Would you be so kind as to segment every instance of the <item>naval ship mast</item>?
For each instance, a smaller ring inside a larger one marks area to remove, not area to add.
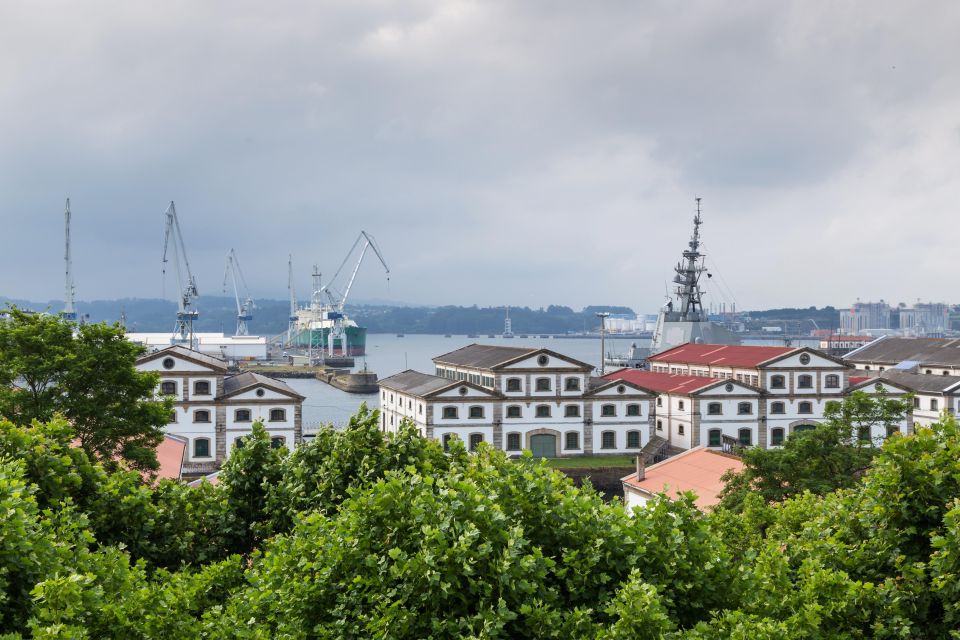
[[[702,223],[700,203],[702,198],[696,197],[696,214],[694,218],[694,230],[687,249],[683,253],[684,262],[678,263],[675,269],[676,275],[673,282],[677,284],[676,291],[677,298],[680,302],[680,309],[677,319],[681,321],[702,321],[707,319],[703,311],[702,302],[703,293],[700,289],[699,282],[701,275],[705,270],[703,259],[704,255],[699,252],[700,243],[699,230]]]
[[[717,344],[739,344],[740,340],[737,336],[722,326],[710,321],[702,303],[704,293],[700,286],[700,278],[706,270],[704,262],[705,255],[700,252],[700,228],[702,224],[701,197],[695,197],[696,209],[693,232],[687,248],[682,252],[682,259],[674,268],[675,297],[678,304],[675,309],[673,299],[668,299],[661,308],[651,344],[651,351],[655,353],[688,342],[699,342]]]

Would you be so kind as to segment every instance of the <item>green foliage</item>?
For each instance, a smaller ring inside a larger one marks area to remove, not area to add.
[[[119,325],[93,324],[78,326],[57,316],[27,313],[15,308],[8,308],[9,319],[0,323],[0,414],[19,425],[28,425],[34,420],[47,421],[59,414],[68,419],[82,447],[91,455],[111,466],[120,457],[136,468],[149,470],[157,467],[155,450],[163,435],[162,427],[166,424],[171,407],[170,401],[152,399],[158,379],[157,374],[138,371],[135,366],[137,357],[143,353],[143,348],[128,341]]]
[[[290,529],[297,513],[317,510],[331,514],[348,495],[350,490],[373,482],[383,477],[387,471],[411,468],[426,474],[441,474],[448,468],[448,460],[438,443],[420,437],[415,427],[409,422],[403,421],[396,432],[385,434],[379,430],[379,411],[369,411],[364,402],[343,431],[329,427],[321,428],[311,442],[297,448],[286,461],[278,481],[268,487],[268,508],[271,518],[272,532],[284,532]]]

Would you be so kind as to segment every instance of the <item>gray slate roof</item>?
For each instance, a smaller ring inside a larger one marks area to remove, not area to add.
[[[199,352],[180,345],[173,345],[158,351],[144,355],[137,360],[138,363],[154,360],[166,356],[178,356],[201,363],[216,369],[227,370],[227,363],[222,359]]]
[[[224,379],[224,391],[223,395],[228,395],[261,385],[279,392],[295,396],[304,399],[304,396],[296,392],[284,382],[252,372],[245,372],[240,374],[228,377]]]
[[[895,371],[886,371],[881,373],[880,377],[915,391],[922,393],[942,393],[960,384],[960,376],[946,376],[942,375],[907,373]]]
[[[538,352],[538,348],[509,347],[489,345],[473,344],[434,358],[433,361],[437,364],[446,364],[484,369],[489,369],[498,365]]]
[[[447,387],[462,383],[449,379],[422,373],[412,370],[407,370],[379,381],[381,387],[418,396],[424,396]]]
[[[960,339],[891,337],[878,339],[847,354],[844,358],[850,362],[895,364],[909,360],[916,361],[922,365],[960,366]]]

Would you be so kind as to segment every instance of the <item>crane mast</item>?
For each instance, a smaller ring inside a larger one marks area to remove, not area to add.
[[[297,323],[297,314],[296,297],[294,285],[293,267],[292,260],[292,254],[288,254],[288,289],[290,301],[290,307],[288,321],[287,343],[288,345],[294,342],[296,333]]]
[[[64,308],[62,313],[62,317],[67,320],[73,321],[77,319],[77,313],[75,309],[75,303],[74,299],[75,291],[72,272],[72,266],[70,232],[71,216],[69,197],[66,201],[64,216],[65,220],[65,295]]]
[[[248,323],[253,317],[252,312],[255,307],[255,303],[249,294],[249,290],[243,276],[235,250],[231,248],[227,255],[224,277],[223,289],[225,293],[229,277],[232,281],[237,311],[237,323],[236,336],[249,336]],[[238,284],[238,277],[243,289],[244,298],[241,303],[240,288]]]
[[[174,204],[172,200],[165,213],[166,220],[163,259],[163,273],[165,277],[168,254],[172,254],[179,293],[177,313],[173,339],[173,343],[187,343],[192,350],[197,347],[192,325],[200,313],[192,307],[194,298],[199,295],[195,279],[190,268]],[[184,271],[186,276],[186,281],[184,281]]]

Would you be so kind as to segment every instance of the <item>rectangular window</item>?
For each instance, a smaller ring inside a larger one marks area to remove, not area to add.
[[[708,433],[708,447],[720,447],[722,443],[722,433],[720,429],[711,429]]]
[[[519,451],[521,448],[521,437],[519,433],[511,433],[507,435],[507,451]]]
[[[785,414],[785,406],[783,402],[771,402],[771,407],[770,414]]]
[[[616,448],[616,436],[615,432],[611,431],[604,431],[601,436],[601,449],[612,449]]]
[[[565,379],[565,390],[570,391],[578,391],[580,388],[580,383],[579,379],[574,377],[570,377]]]
[[[580,409],[578,405],[566,405],[564,409],[564,417],[580,417]]]
[[[771,446],[782,446],[784,439],[784,429],[779,427],[771,430]]]
[[[521,418],[521,406],[508,406],[506,410],[506,418]]]
[[[616,417],[616,406],[612,404],[604,404],[601,408],[601,416],[606,417]]]
[[[538,405],[536,408],[536,414],[535,414],[537,418],[547,418],[551,417],[550,407],[547,405]]]
[[[627,434],[627,448],[640,448],[641,444],[641,435],[639,431],[628,431]]]
[[[684,435],[685,430],[684,425],[680,424],[679,426],[678,424],[678,434],[680,435]]]
[[[443,419],[456,419],[458,416],[458,412],[457,407],[451,407],[443,407],[442,414]]]
[[[483,434],[471,434],[469,437],[469,443],[470,451],[475,451],[479,445],[481,443],[485,440]]]
[[[638,404],[628,404],[626,408],[626,416],[641,416],[641,406]]]
[[[163,381],[160,386],[160,390],[161,394],[166,395],[176,395],[176,383],[172,381]]]
[[[210,440],[206,438],[199,438],[194,441],[194,457],[210,457]]]
[[[541,392],[547,391],[547,392],[551,390],[550,378],[536,378],[536,391]]]
[[[747,447],[752,444],[752,430],[745,428],[738,430],[738,443],[742,446]]]
[[[522,389],[522,382],[520,378],[509,378],[506,382],[506,390],[509,392],[520,392]]]
[[[469,409],[469,419],[482,419],[484,416],[484,408],[481,406],[471,406]]]
[[[286,413],[284,409],[270,409],[269,420],[273,422],[282,421],[286,421]]]
[[[570,450],[579,449],[579,434],[576,432],[567,432],[565,436],[565,449]]]

